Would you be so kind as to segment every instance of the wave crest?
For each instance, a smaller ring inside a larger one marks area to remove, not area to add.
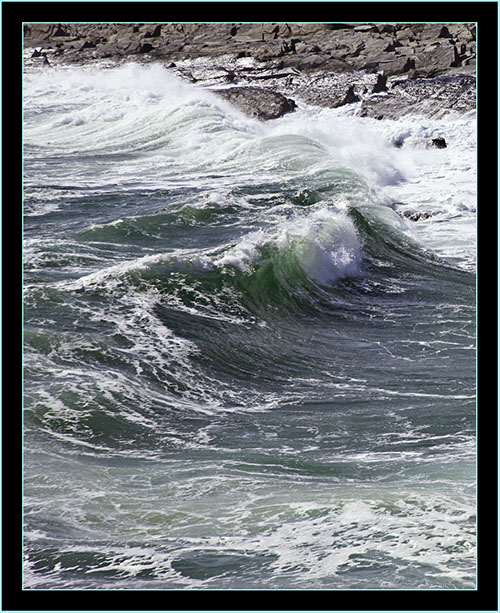
[[[281,277],[288,277],[292,271],[301,271],[308,279],[323,285],[327,285],[341,278],[358,274],[359,266],[362,256],[361,246],[354,224],[344,211],[330,211],[324,207],[309,214],[284,223],[281,227],[272,232],[258,231],[246,236],[236,245],[228,250],[215,261],[218,266],[230,266],[248,272],[263,265],[266,259],[271,260],[277,274]]]

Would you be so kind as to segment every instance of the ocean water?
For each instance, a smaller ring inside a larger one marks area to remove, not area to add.
[[[258,589],[476,589],[476,376],[475,367],[476,143],[474,115],[435,120],[416,117],[384,122],[354,116],[355,105],[334,110],[299,104],[297,111],[271,123],[248,118],[201,86],[182,82],[163,67],[131,65],[110,69],[90,67],[25,70],[24,88],[24,587],[28,589]],[[428,148],[430,138],[445,137],[447,149]],[[414,223],[404,216],[417,210],[431,215]]]

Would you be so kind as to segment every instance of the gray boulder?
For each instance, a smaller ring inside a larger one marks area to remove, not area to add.
[[[439,149],[443,149],[447,147],[446,140],[442,137],[432,138],[432,146]]]
[[[330,105],[332,108],[336,108],[342,106],[356,102],[360,100],[359,96],[355,93],[353,84],[340,96],[337,102],[331,102]]]
[[[373,88],[371,93],[373,94],[382,92],[387,91],[387,77],[383,74],[379,73],[377,76],[377,80]]]
[[[266,88],[253,87],[249,86],[244,86],[225,89],[210,90],[231,103],[248,115],[259,119],[266,120],[276,119],[295,109],[296,105],[294,101],[279,93]]]
[[[336,73],[353,72],[353,67],[349,63],[339,58],[324,54],[314,53],[305,53],[286,56],[283,59],[283,66],[286,68],[294,68],[305,73],[317,72],[326,73]]]

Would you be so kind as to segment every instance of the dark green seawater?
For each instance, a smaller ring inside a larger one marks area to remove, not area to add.
[[[164,69],[133,66],[112,70],[75,68],[25,74],[24,179],[24,587],[40,589],[475,589],[475,437],[476,415],[474,243],[463,238],[474,235],[473,178],[465,186],[451,187],[455,168],[443,162],[450,184],[435,196],[417,174],[425,170],[422,149],[394,150],[389,141],[397,130],[431,131],[414,119],[385,126],[329,110],[306,108],[269,124],[247,118],[201,88],[180,83]],[[423,201],[438,212],[417,229],[399,213]],[[462,138],[455,157],[463,161],[476,145]],[[453,147],[454,123],[438,124]],[[416,160],[417,171],[408,180],[408,166]]]

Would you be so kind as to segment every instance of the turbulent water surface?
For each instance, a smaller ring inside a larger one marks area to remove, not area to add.
[[[162,67],[127,66],[111,69],[79,68],[27,71],[24,78],[24,509],[25,587],[35,589],[401,589],[475,589],[475,117],[433,121],[417,117],[385,122],[354,117],[354,106],[333,110],[299,105],[297,111],[271,123],[248,118],[202,87],[181,82]],[[448,149],[428,149],[425,144],[435,137],[445,137]],[[404,212],[430,212],[430,217],[412,223]]]

